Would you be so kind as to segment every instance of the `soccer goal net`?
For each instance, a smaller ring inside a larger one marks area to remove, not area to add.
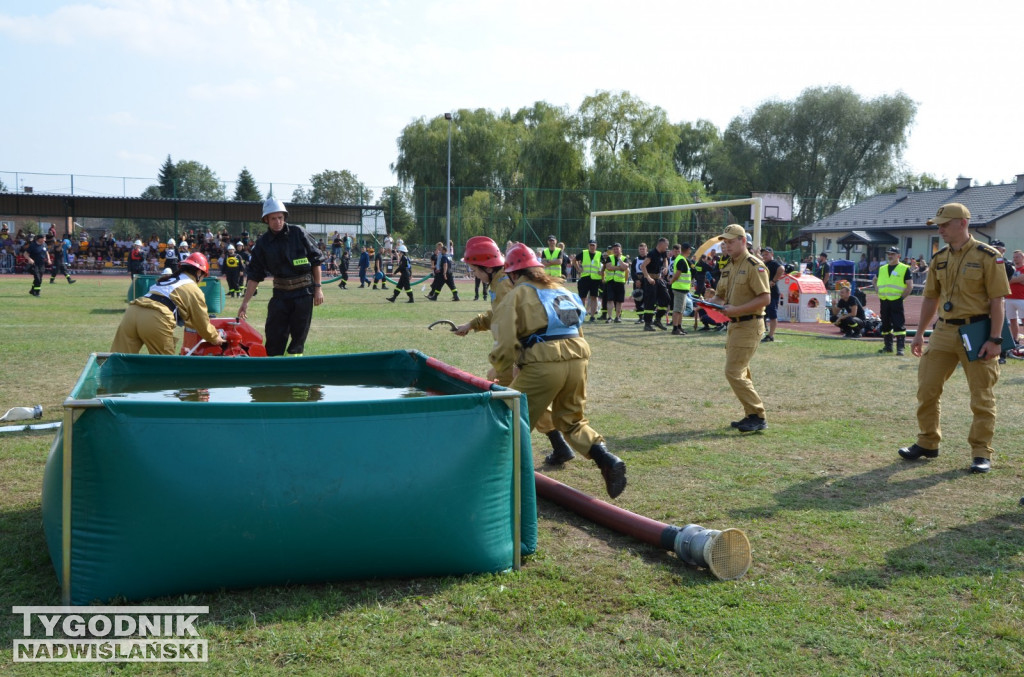
[[[720,211],[733,207],[752,206],[753,227],[752,242],[756,252],[760,247],[763,203],[761,197],[753,197],[722,201],[640,208],[590,212],[590,239],[602,238],[598,245],[605,246],[618,241],[627,249],[632,249],[641,241],[652,247],[658,238],[666,235],[665,231],[633,230],[615,230],[615,220],[609,217],[636,216],[669,212],[708,210]],[[692,231],[695,247],[701,243],[697,241],[710,234],[707,228]],[[598,219],[604,219],[608,226],[598,230]],[[721,232],[722,226],[716,223],[713,229],[716,233]],[[684,236],[689,233],[673,232],[676,237]]]

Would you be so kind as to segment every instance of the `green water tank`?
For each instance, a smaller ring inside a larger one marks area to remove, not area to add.
[[[206,278],[198,283],[204,294],[206,304],[210,313],[218,314],[222,312],[225,304],[225,293],[220,279],[212,276]]]
[[[154,275],[136,275],[132,281],[127,294],[127,301],[129,302],[146,294],[150,288],[156,283],[158,277]]]

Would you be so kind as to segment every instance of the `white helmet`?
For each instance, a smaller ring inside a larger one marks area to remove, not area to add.
[[[235,246],[229,244],[227,248],[227,251],[231,252],[235,251]]]
[[[188,248],[188,244],[187,241],[182,241],[179,245],[179,249],[186,249]]]
[[[403,244],[399,244],[397,248],[397,251],[401,253],[407,253],[408,251],[407,247]]]
[[[173,247],[177,244],[174,238],[169,238],[167,241],[167,246]]]
[[[243,242],[239,241],[238,241],[235,246],[239,248],[243,247],[244,246]]]
[[[142,241],[137,239],[137,240],[134,241],[133,245],[136,246],[140,246],[140,248],[143,244]]]
[[[274,196],[270,196],[263,202],[263,213],[261,218],[265,219],[270,214],[280,212],[287,214],[287,210],[283,202]]]

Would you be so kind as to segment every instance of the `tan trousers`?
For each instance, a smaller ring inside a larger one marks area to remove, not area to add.
[[[726,378],[743,407],[745,415],[754,414],[765,419],[765,409],[762,401],[752,384],[752,374],[749,368],[750,362],[761,340],[764,330],[763,319],[753,319],[741,322],[730,322],[727,334],[725,374]]]
[[[540,423],[546,414],[550,416],[552,428],[562,432],[569,446],[586,458],[590,458],[589,451],[593,445],[603,442],[604,438],[590,427],[583,411],[586,399],[587,360],[579,359],[557,362],[527,363],[509,386],[527,395],[531,429],[540,429]]]
[[[115,335],[110,351],[116,353],[139,353],[143,344],[147,347],[149,354],[175,355],[174,321],[169,314],[157,309],[143,307],[133,304],[128,307]]]
[[[940,400],[944,385],[958,364],[963,367],[970,391],[970,402],[973,418],[968,437],[972,457],[991,458],[993,450],[991,445],[995,430],[996,416],[996,406],[994,388],[999,376],[999,367],[997,359],[968,361],[957,327],[939,321],[920,359],[918,374],[917,415],[919,430],[917,445],[929,449],[938,449],[942,438],[940,426]]]
[[[532,414],[530,416],[532,428],[545,435],[555,429],[552,420],[550,406],[539,416],[539,419],[535,419]],[[512,371],[510,370],[497,376],[496,384],[506,387],[511,387],[512,380]]]

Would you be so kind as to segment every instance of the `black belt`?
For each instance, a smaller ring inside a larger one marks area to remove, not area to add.
[[[961,326],[966,324],[970,324],[987,319],[989,319],[989,315],[977,315],[966,319],[961,318],[959,319],[950,319],[938,318],[945,323],[954,326]]]
[[[760,319],[764,317],[763,315],[744,315],[746,316],[741,316],[733,318],[729,318],[729,321],[734,323],[746,321],[754,319]]]
[[[144,297],[155,301],[165,306],[171,312],[175,319],[178,317],[176,304],[169,297],[147,293]]]
[[[579,337],[578,331],[576,334],[570,335],[564,335],[550,336],[535,334],[518,339],[524,348],[529,348],[539,343],[575,338]]]

